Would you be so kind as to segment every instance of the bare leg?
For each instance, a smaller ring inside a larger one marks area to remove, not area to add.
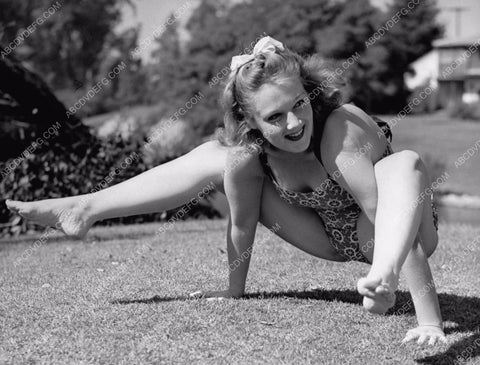
[[[171,209],[186,203],[212,181],[218,189],[223,193],[223,172],[225,167],[228,148],[222,146],[217,142],[207,142],[185,155],[170,162],[159,166],[121,183],[95,193],[72,197],[31,202],[7,201],[8,207],[15,212],[42,225],[56,227],[63,230],[67,235],[82,237],[96,221],[110,218],[155,212]],[[330,245],[321,220],[315,212],[309,209],[293,207],[281,199],[270,181],[266,181],[262,195],[261,212],[261,223],[268,227],[276,226],[281,228],[275,233],[295,246],[315,256],[336,261],[342,260]]]
[[[425,167],[415,152],[403,151],[387,157],[378,162],[375,166],[378,191],[378,202],[375,223],[375,244],[373,254],[370,250],[372,266],[368,276],[359,280],[358,287],[359,292],[365,296],[364,303],[365,307],[374,312],[384,312],[394,304],[395,298],[394,293],[398,285],[398,279],[401,268],[413,247],[417,247],[416,239],[423,236],[421,249],[429,253],[435,249],[438,239],[433,224],[430,199],[422,194],[428,186],[428,177]],[[366,237],[372,232],[372,227],[367,227],[364,220],[362,227],[359,227],[359,235]],[[432,275],[425,272],[421,275]],[[412,268],[411,263],[407,267]]]
[[[208,142],[193,150],[189,153],[171,162],[163,164],[121,183],[95,193],[66,198],[43,200],[35,202],[29,202],[7,201],[8,208],[28,219],[36,222],[41,225],[55,227],[62,230],[68,235],[72,236],[83,237],[91,226],[97,221],[110,218],[150,213],[175,208],[187,202],[212,181],[218,188],[223,189],[223,180],[222,175],[226,160],[227,148],[221,146],[216,142]]]

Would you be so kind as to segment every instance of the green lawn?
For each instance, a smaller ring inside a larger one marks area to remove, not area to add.
[[[470,148],[474,148],[475,142],[480,140],[480,122],[467,121],[450,118],[443,112],[428,115],[409,116],[399,121],[393,127],[393,146],[395,150],[412,149],[420,153],[428,161],[437,161],[444,164],[442,171],[447,171],[450,176],[441,190],[448,190],[459,193],[465,193],[480,196],[480,151],[477,146],[472,157],[459,167],[455,167],[455,161]],[[383,116],[382,119],[391,123],[393,116]]]
[[[216,302],[182,299],[186,294],[200,289],[213,290],[226,287],[227,271],[224,236],[226,221],[180,222],[163,235],[154,235],[159,224],[92,229],[84,243],[55,236],[42,246],[33,250],[20,266],[13,267],[14,260],[32,246],[37,236],[0,241],[1,274],[0,313],[0,364],[44,363],[71,364],[100,363],[104,364],[187,363],[267,363],[276,364],[299,363],[336,364],[450,364],[459,355],[465,358],[465,363],[470,364],[480,361],[480,247],[468,251],[474,240],[480,240],[480,228],[443,224],[440,228],[441,244],[430,262],[439,291],[449,344],[432,347],[399,344],[405,332],[416,324],[413,313],[379,316],[366,313],[354,288],[358,277],[366,274],[368,267],[358,263],[332,263],[313,258],[278,239],[262,228],[258,234],[247,287],[248,295],[245,299]],[[396,311],[409,300],[402,283]],[[139,254],[135,251],[144,243],[153,241],[151,249]]]

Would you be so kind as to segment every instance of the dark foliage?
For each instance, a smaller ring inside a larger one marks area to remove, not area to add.
[[[98,139],[73,115],[67,116],[65,107],[55,97],[42,79],[13,59],[0,60],[0,77],[11,82],[0,85],[0,104],[5,107],[1,110],[2,126],[5,131],[9,126],[21,124],[21,136],[12,128],[11,133],[4,133],[4,143],[14,148],[2,149],[3,154],[0,163],[2,179],[0,186],[0,196],[4,199],[16,199],[28,201],[69,196],[88,193],[113,185],[139,174],[152,167],[147,165],[142,154],[141,141],[127,142],[118,136],[105,140]],[[33,226],[12,215],[6,208],[5,204],[0,204],[0,234],[15,234],[26,231]],[[157,219],[168,219],[175,211],[150,215],[121,218],[107,222],[115,221],[125,223],[151,221]],[[219,214],[207,204],[194,206],[186,216],[202,216],[212,217]]]

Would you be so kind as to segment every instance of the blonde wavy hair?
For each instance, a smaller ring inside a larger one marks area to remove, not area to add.
[[[341,105],[342,97],[339,87],[343,82],[318,54],[304,57],[286,48],[282,50],[276,47],[274,52],[256,54],[251,60],[240,66],[237,70],[230,73],[224,87],[221,99],[222,106],[224,110],[224,118],[223,125],[218,128],[216,134],[221,144],[228,146],[246,145],[259,153],[268,143],[259,130],[249,128],[247,121],[253,119],[252,100],[253,94],[264,84],[268,82],[275,82],[285,77],[298,76],[308,94],[309,99],[312,106],[314,123],[320,119],[321,114],[324,109],[333,109]]]

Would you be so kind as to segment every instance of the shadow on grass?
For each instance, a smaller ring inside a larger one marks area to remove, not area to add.
[[[115,240],[132,239],[139,239],[150,236],[154,238],[155,232],[136,232],[116,233],[115,235],[101,234],[95,234],[89,233],[85,239],[79,239],[66,236],[59,231],[56,231],[53,235],[49,235],[47,230],[46,230],[40,234],[24,235],[18,237],[4,238],[0,239],[0,245],[19,244],[26,244],[31,245],[38,241],[45,235],[46,239],[42,245],[57,243],[91,244],[93,242],[99,242]]]
[[[445,352],[415,360],[420,364],[450,364],[461,357],[463,362],[468,359],[472,360],[480,355],[480,298],[439,293],[439,299],[444,321],[449,321],[455,323],[457,327],[444,329],[446,334],[469,332],[476,332],[475,334],[465,337],[456,342],[451,344]],[[268,292],[251,293],[244,296],[241,300],[260,299],[270,299],[289,298],[335,302],[335,301],[359,305],[363,304],[361,297],[355,290],[322,290],[306,291]],[[397,293],[397,304],[385,315],[394,316],[414,315],[410,293],[401,291]],[[192,298],[184,296],[168,297],[155,296],[151,298],[130,300],[116,300],[110,303],[115,304],[125,304],[142,303],[146,304],[176,301],[192,300]]]
[[[157,233],[157,229],[151,228],[147,230],[134,229],[133,231],[124,230],[114,231],[115,226],[100,226],[95,228],[101,227],[107,229],[111,228],[112,231],[103,232],[101,231],[90,231],[84,239],[79,239],[67,236],[58,231],[56,231],[53,235],[48,234],[49,228],[30,234],[24,234],[14,237],[8,237],[0,238],[0,246],[12,244],[26,244],[30,245],[41,239],[43,236],[48,237],[42,245],[54,243],[78,243],[89,244],[93,242],[102,242],[106,241],[130,239],[135,240],[142,239],[146,237],[156,239]],[[205,233],[206,229],[202,228],[183,228],[174,232],[177,234]],[[208,232],[222,231],[223,227],[213,228],[208,228]],[[144,223],[148,225],[153,223]],[[131,226],[135,227],[138,225],[133,225]],[[163,221],[158,223],[164,223]]]
[[[469,360],[474,360],[480,356],[480,298],[474,297],[459,296],[451,294],[439,294],[440,305],[444,321],[450,321],[456,323],[457,326],[453,328],[445,328],[445,334],[468,332],[474,332],[474,334],[469,335],[450,345],[448,349],[443,353],[415,360],[423,364],[452,364],[463,363]]]
[[[305,299],[329,301],[337,301],[361,305],[361,299],[357,292],[353,290],[316,290],[314,291],[299,291],[277,292],[268,292],[250,293],[243,296],[241,300],[258,299],[269,299],[288,298]],[[153,296],[155,297],[144,299],[133,299],[135,300],[121,299],[110,302],[113,304],[135,304],[142,303],[146,304],[188,300],[197,300],[199,299],[186,296],[169,297]]]

